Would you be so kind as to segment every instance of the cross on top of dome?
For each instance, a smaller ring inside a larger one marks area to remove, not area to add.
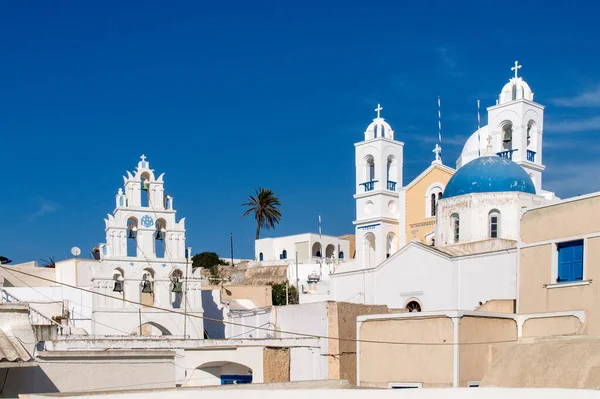
[[[382,107],[381,106],[378,102],[377,108],[375,110],[377,113],[377,117],[379,120],[380,116],[380,111],[384,108]]]
[[[518,61],[515,61],[514,67],[511,68],[512,72],[513,70],[515,74],[514,78],[517,79],[518,77],[518,69],[522,68],[522,65],[520,65],[519,66]]]

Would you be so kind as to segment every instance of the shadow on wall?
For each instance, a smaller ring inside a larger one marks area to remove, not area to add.
[[[0,393],[0,397],[8,397],[15,398],[22,394],[49,393],[60,392],[54,384],[39,366],[31,367],[10,368],[0,369],[0,383],[3,384]]]
[[[202,302],[204,314],[204,317],[214,319],[220,320],[220,322],[204,319],[204,328],[207,334],[210,339],[225,339],[225,326],[223,322],[224,318],[223,314],[224,308],[220,307],[220,303],[217,303],[215,296],[218,296],[218,290],[202,290]]]

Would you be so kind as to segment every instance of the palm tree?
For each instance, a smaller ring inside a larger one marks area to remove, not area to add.
[[[254,212],[255,219],[257,223],[256,232],[256,239],[259,239],[261,228],[269,229],[274,228],[276,224],[278,224],[281,218],[281,214],[279,208],[281,204],[278,198],[270,189],[257,188],[255,196],[250,195],[247,202],[241,205],[249,208],[244,212],[243,217],[244,217]]]

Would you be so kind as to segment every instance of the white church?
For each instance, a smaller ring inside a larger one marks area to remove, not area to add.
[[[94,253],[94,260],[75,258],[57,262],[55,268],[40,268],[34,263],[13,266],[13,268],[55,280],[56,284],[48,283],[34,278],[24,281],[20,274],[2,270],[3,289],[16,300],[31,303],[31,307],[47,318],[69,318],[73,327],[73,333],[100,335],[171,335],[204,338],[202,297],[200,278],[192,272],[191,248],[186,248],[185,217],[177,221],[173,197],[164,194],[164,173],[157,177],[143,154],[134,173],[128,171],[124,181],[124,189],[119,189],[115,199],[115,210],[105,218],[106,242],[99,245]],[[86,289],[88,292],[61,285],[61,283]],[[180,313],[167,312],[156,308],[166,308]]]
[[[364,132],[364,139],[355,144],[356,190],[354,197],[356,205],[355,233],[356,255],[337,266],[322,282],[330,300],[371,304],[385,304],[392,308],[405,308],[411,311],[452,309],[473,310],[491,300],[513,300],[517,294],[517,243],[520,216],[525,209],[558,201],[554,193],[542,189],[542,178],[545,167],[542,162],[544,106],[534,101],[534,95],[528,84],[518,74],[521,65],[515,62],[514,75],[503,87],[495,104],[487,108],[488,124],[477,129],[466,142],[454,168],[442,164],[439,144],[434,150],[436,156],[430,167],[405,186],[403,180],[404,146],[388,122],[381,117],[382,106],[376,107],[377,116]],[[300,302],[312,302],[311,296],[303,296]],[[415,232],[421,228],[419,240]]]

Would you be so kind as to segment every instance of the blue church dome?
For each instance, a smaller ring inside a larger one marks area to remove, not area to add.
[[[442,198],[448,198],[467,194],[478,193],[509,192],[522,192],[532,194],[536,193],[535,187],[531,179],[522,167],[509,159],[497,156],[484,156],[475,159],[465,165],[458,170],[449,181],[443,193]]]

